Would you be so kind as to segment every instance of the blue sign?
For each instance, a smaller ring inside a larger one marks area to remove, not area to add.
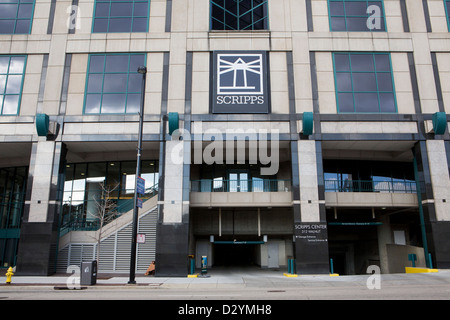
[[[142,208],[143,203],[142,199],[138,198],[137,199],[137,206],[138,208]]]
[[[137,193],[140,194],[145,194],[145,179],[141,178],[142,177],[137,177]]]

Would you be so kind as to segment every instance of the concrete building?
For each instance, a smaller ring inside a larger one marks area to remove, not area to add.
[[[287,269],[292,260],[298,274],[330,273],[365,274],[369,265],[378,265],[384,273],[403,272],[414,253],[416,266],[450,268],[450,137],[447,124],[450,111],[450,0],[388,0],[380,1],[334,0],[62,0],[0,1],[0,267],[17,266],[17,274],[44,275],[66,271],[69,266],[99,257],[99,272],[125,273],[129,271],[141,86],[145,82],[142,170],[146,190],[139,216],[136,270],[142,274],[156,260],[156,276],[186,276],[189,271],[188,257],[193,255],[197,269],[202,256],[207,255],[209,267],[249,264],[261,268]],[[99,229],[98,208],[108,197],[115,205],[115,219]],[[147,67],[146,80],[136,71],[140,65]]]

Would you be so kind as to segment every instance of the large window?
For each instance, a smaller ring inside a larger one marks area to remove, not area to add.
[[[334,53],[333,57],[335,76],[336,95],[338,112],[343,113],[394,113],[397,111],[393,78],[390,57],[389,53]]]
[[[31,31],[32,20],[34,9],[34,0],[0,0],[0,34],[29,34]]]
[[[26,61],[26,56],[0,56],[0,115],[17,115],[19,111],[25,69]]]
[[[138,67],[146,65],[146,54],[93,54],[89,56],[89,60],[86,84],[85,103],[84,114],[127,113],[137,113],[139,109],[141,93],[142,75],[137,72]]]
[[[92,221],[98,218],[96,201],[100,201],[102,196],[102,188],[106,190],[111,190],[110,196],[110,200],[114,201],[118,215],[127,212],[133,208],[134,202],[134,194],[136,171],[136,161],[112,161],[106,162],[67,164],[66,166],[64,188],[62,222],[63,225],[69,223],[74,220],[81,221]],[[159,177],[158,168],[158,161],[145,160],[141,162],[141,176],[145,181],[146,194],[140,197],[143,199],[147,199],[155,195],[158,190],[158,183]]]
[[[93,32],[96,33],[119,32],[148,32],[148,21],[150,0],[121,0],[117,1],[113,0],[96,0],[95,5],[93,23]]]
[[[332,31],[386,31],[383,1],[353,0],[329,0],[328,3],[329,7],[330,29]]]
[[[328,159],[323,161],[324,172],[325,192],[367,192],[390,193],[416,193],[416,183],[414,177],[414,170],[411,162],[392,162],[356,160],[334,160]]]
[[[13,167],[11,168],[0,168],[0,268],[6,268],[10,266],[14,266],[16,263],[17,248],[20,235],[20,230],[24,206],[28,171],[28,167]]]
[[[268,29],[267,0],[211,0],[211,30],[261,30]]]

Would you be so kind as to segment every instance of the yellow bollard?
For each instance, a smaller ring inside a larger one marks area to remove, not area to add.
[[[6,274],[5,274],[7,278],[6,279],[6,284],[9,284],[7,285],[11,284],[11,279],[14,274],[13,271],[12,267],[9,267]]]

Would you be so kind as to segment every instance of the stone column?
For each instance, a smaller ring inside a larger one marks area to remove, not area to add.
[[[330,273],[329,266],[328,238],[327,229],[327,225],[325,217],[325,204],[323,199],[324,195],[319,195],[319,177],[321,177],[322,168],[318,169],[318,164],[322,165],[321,152],[317,152],[316,145],[316,141],[310,140],[299,140],[296,147],[297,151],[299,184],[299,200],[295,200],[297,195],[294,195],[294,206],[299,205],[300,216],[294,214],[294,230],[297,273],[302,274],[326,274]],[[295,187],[293,192],[296,192]]]
[[[378,243],[380,261],[380,265],[381,273],[385,274],[389,274],[389,263],[387,253],[387,244],[393,244],[391,225],[390,227],[390,219],[388,215],[384,215],[379,218],[383,224],[377,227]]]
[[[165,142],[164,176],[163,193],[164,197],[159,199],[160,211],[157,235],[156,260],[156,276],[186,276],[188,272],[187,266],[189,231],[189,193],[190,171],[190,141],[183,141],[174,140]]]
[[[429,226],[430,231],[428,238],[429,251],[431,252],[434,262],[433,267],[442,268],[450,268],[450,247],[448,244],[448,236],[450,233],[450,193],[449,162],[447,158],[450,148],[449,142],[442,140],[426,140],[426,149],[428,158],[429,174],[431,180],[432,192],[432,199],[426,199],[428,206],[434,203],[434,214],[428,214]]]
[[[64,182],[64,165],[66,153],[65,145],[61,142],[47,141],[43,138],[39,138],[39,141],[33,143],[30,163],[27,192],[22,223],[17,262],[17,273],[21,275],[52,275],[55,271],[55,259],[57,248],[58,226],[58,220],[62,196],[62,190]]]

